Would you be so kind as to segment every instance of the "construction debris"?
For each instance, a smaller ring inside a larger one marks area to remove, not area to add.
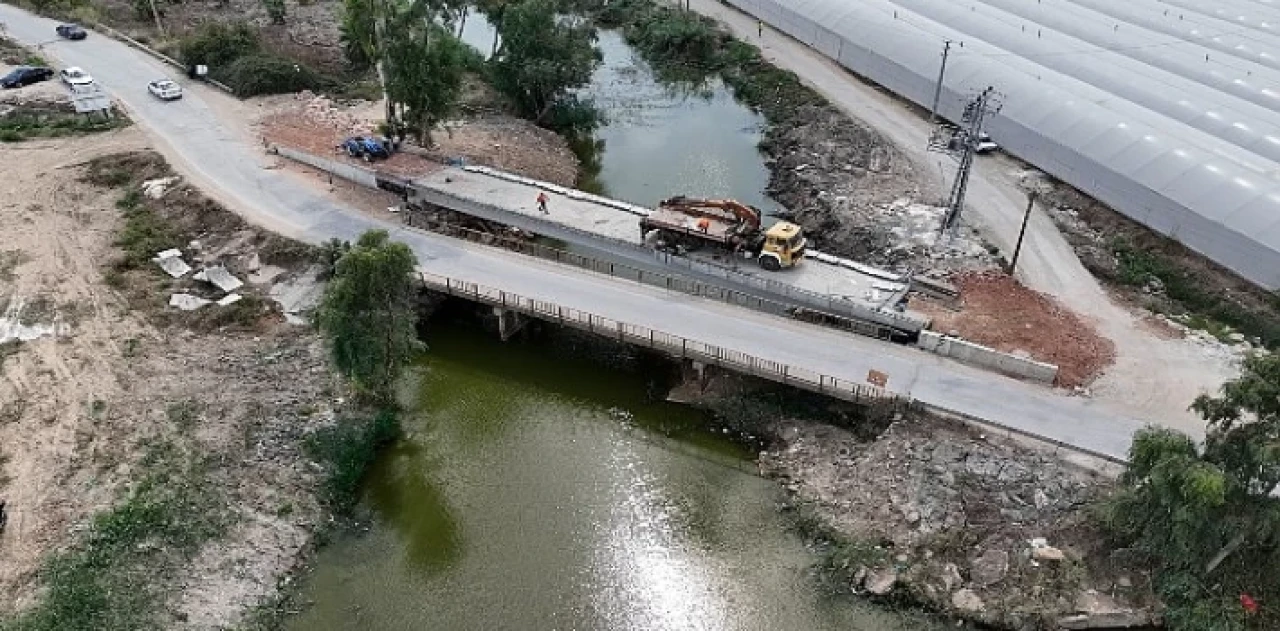
[[[224,266],[216,266],[206,268],[192,277],[195,279],[208,282],[216,286],[224,292],[231,292],[243,286],[244,282],[234,276]]]
[[[144,181],[142,187],[144,194],[151,199],[160,199],[180,178],[177,176]]]
[[[178,308],[183,311],[192,311],[208,305],[211,301],[191,294],[183,293],[176,293],[171,295],[169,306]]]
[[[181,258],[182,252],[177,249],[169,249],[159,253],[151,260],[156,263],[170,276],[174,278],[181,278],[191,271],[192,268]]]
[[[231,293],[216,302],[217,305],[225,307],[240,301],[244,297],[237,293]]]

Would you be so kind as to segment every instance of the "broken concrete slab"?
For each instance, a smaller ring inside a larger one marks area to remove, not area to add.
[[[269,265],[265,265],[249,275],[248,280],[250,284],[259,285],[268,283],[287,272],[285,268]]]
[[[215,266],[206,268],[194,276],[193,279],[209,282],[225,292],[231,292],[243,286],[244,282],[234,276],[223,266]]]
[[[314,265],[301,274],[294,278],[277,283],[269,289],[269,296],[279,304],[286,317],[286,321],[291,324],[302,325],[307,324],[307,320],[301,315],[312,310],[319,305],[324,289],[324,283],[318,280],[320,274],[323,270],[322,266]]]
[[[145,195],[152,199],[159,199],[181,178],[177,176],[144,181],[142,184],[142,188]]]
[[[192,268],[181,258],[181,252],[175,249],[160,252],[152,261],[158,264],[160,268],[173,278],[181,278],[191,271]]]
[[[211,301],[191,294],[183,293],[176,293],[171,295],[169,305],[184,311],[190,311],[198,309],[211,303]]]
[[[228,306],[240,301],[243,297],[243,296],[237,293],[231,293],[216,302],[217,306]]]

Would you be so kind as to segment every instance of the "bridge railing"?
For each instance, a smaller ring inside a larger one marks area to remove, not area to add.
[[[910,399],[874,385],[838,378],[811,370],[759,357],[642,326],[623,322],[578,309],[526,297],[476,283],[462,281],[420,270],[422,281],[430,289],[509,310],[668,354],[677,358],[693,360],[857,403],[889,403],[906,407],[911,405]]]
[[[747,273],[735,267],[684,256],[678,256],[626,240],[613,238],[563,223],[510,210],[491,202],[454,191],[448,191],[378,172],[377,180],[406,188],[412,203],[425,203],[506,225],[513,225],[545,236],[573,238],[584,244],[597,244],[635,259],[653,259],[665,266],[721,280],[784,298],[799,306],[824,311],[838,316],[884,325],[901,331],[914,333],[927,327],[928,319],[917,315],[897,312],[883,305],[877,307],[836,296],[819,293],[762,276]],[[901,291],[905,291],[910,281],[900,278]],[[886,299],[885,305],[893,303],[893,299]]]
[[[796,306],[680,276],[651,271],[620,263],[605,261],[567,250],[519,238],[475,230],[444,221],[431,221],[432,229],[448,236],[465,239],[487,245],[495,245],[509,250],[602,274],[672,291],[708,298],[770,314],[809,320],[821,315],[817,312],[807,313]],[[822,319],[821,323],[877,339],[892,339],[895,329],[881,324],[841,317]],[[410,227],[421,227],[416,220],[405,218]]]

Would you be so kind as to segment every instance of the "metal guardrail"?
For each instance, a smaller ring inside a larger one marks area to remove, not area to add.
[[[928,321],[885,310],[865,306],[770,279],[744,273],[730,267],[659,251],[639,244],[607,237],[579,228],[511,211],[493,204],[433,188],[418,186],[413,181],[377,172],[379,182],[394,182],[408,188],[410,202],[421,201],[446,209],[509,225],[520,223],[518,227],[549,236],[559,233],[574,235],[588,245],[593,242],[622,251],[634,258],[652,258],[667,266],[686,269],[694,273],[718,278],[790,299],[797,305],[863,321],[883,324],[905,332],[915,333],[927,327]],[[467,205],[467,209],[458,208],[459,203]]]
[[[584,311],[526,297],[478,284],[461,281],[420,270],[420,277],[425,285],[435,290],[590,332],[622,342],[633,344],[683,359],[688,359],[777,382],[856,403],[891,403],[905,407],[911,405],[910,399],[873,385],[849,381],[809,370],[644,327],[615,320]]]
[[[415,223],[413,211],[407,211],[404,218],[410,227],[431,230],[445,235],[464,239],[485,245],[493,245],[524,254],[610,276],[668,290],[711,299],[771,314],[824,324],[865,336],[886,340],[893,339],[895,330],[880,324],[833,316],[798,308],[793,305],[760,297],[683,277],[655,272],[624,264],[604,261],[569,251],[522,239],[484,232],[441,221],[432,221],[433,226],[420,226]]]
[[[103,23],[95,23],[92,28],[120,41],[184,72],[188,71],[187,66],[181,62],[160,52],[117,30]],[[227,85],[209,77],[204,77],[202,80],[231,95],[235,96],[235,91]]]

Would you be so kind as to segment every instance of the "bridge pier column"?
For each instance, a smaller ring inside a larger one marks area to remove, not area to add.
[[[500,339],[505,342],[524,328],[528,320],[518,312],[500,307],[494,307],[493,312],[498,320]]]
[[[682,362],[683,380],[687,383],[697,383],[699,393],[704,392],[712,377],[711,373],[710,366],[703,362],[687,359]]]

